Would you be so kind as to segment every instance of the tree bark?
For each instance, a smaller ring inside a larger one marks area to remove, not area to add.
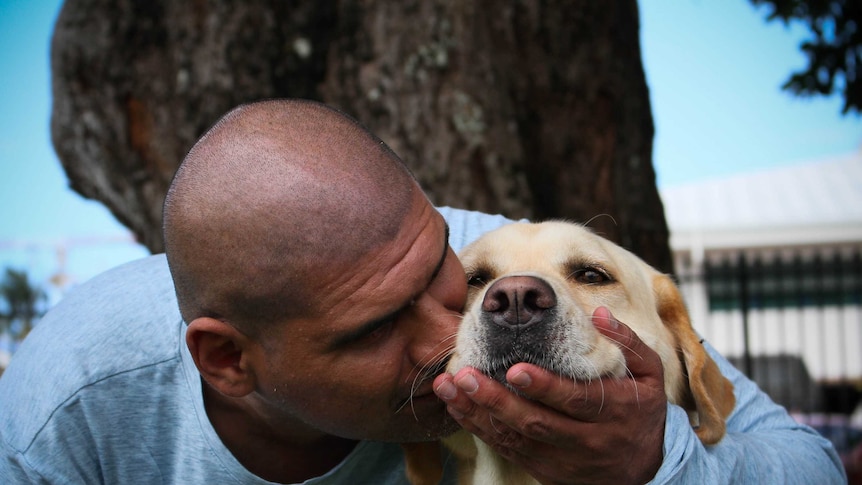
[[[319,98],[316,87],[323,79],[324,53],[306,54],[305,42],[325,50],[330,31],[316,29],[317,25],[333,25],[334,4],[312,1],[268,1],[68,0],[63,5],[53,33],[51,58],[53,94],[52,127],[53,145],[75,191],[86,197],[99,200],[153,252],[162,252],[161,215],[163,199],[175,170],[197,138],[230,109],[243,102],[282,96]]]
[[[223,113],[240,102],[269,97],[302,97],[321,100],[345,110],[371,129],[405,160],[435,203],[534,219],[561,218],[584,222],[666,272],[672,270],[667,229],[651,163],[653,129],[648,93],[640,56],[638,14],[636,0],[580,1],[555,0],[506,2],[437,0],[413,1],[356,0],[272,2],[88,0],[67,0],[58,20],[53,45],[55,103],[52,124],[55,146],[76,191],[104,202],[152,251],[161,251],[161,201],[174,170],[196,138]]]

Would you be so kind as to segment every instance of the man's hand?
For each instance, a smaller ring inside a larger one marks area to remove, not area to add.
[[[659,356],[639,339],[630,328],[616,321],[606,308],[598,308],[592,316],[596,329],[617,343],[624,354],[630,375],[623,378],[606,378],[585,382],[564,379],[537,366],[525,363],[515,364],[507,373],[507,381],[530,399],[517,396],[502,385],[472,368],[461,369],[455,376],[446,373],[436,378],[434,387],[439,397],[447,402],[449,412],[464,429],[478,436],[498,453],[523,467],[541,482],[548,484],[579,483],[645,483],[655,475],[662,463],[666,404],[662,366]]]

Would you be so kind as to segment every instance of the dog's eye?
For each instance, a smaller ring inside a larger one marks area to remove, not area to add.
[[[482,275],[475,275],[471,276],[468,276],[468,287],[480,287],[485,285],[487,281],[485,279]]]
[[[468,287],[473,288],[479,288],[485,286],[492,278],[489,272],[481,269],[473,271],[467,271],[467,279]]]
[[[611,281],[610,276],[602,270],[597,268],[588,267],[576,270],[572,272],[571,277],[578,282],[585,284],[602,284]]]

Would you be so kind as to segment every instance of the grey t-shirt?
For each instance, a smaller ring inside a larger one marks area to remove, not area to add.
[[[179,313],[172,282],[164,255],[156,255],[112,269],[75,289],[43,318],[20,348],[0,381],[0,483],[94,484],[99,483],[164,483],[249,484],[268,483],[245,469],[222,443],[209,421],[204,408],[200,378],[184,341],[186,327]],[[341,464],[323,476],[306,482],[310,484],[349,483],[388,484],[405,483],[401,447],[393,443],[361,442]],[[509,222],[506,218],[445,208],[440,209],[450,227],[450,243],[456,251],[480,234]]]

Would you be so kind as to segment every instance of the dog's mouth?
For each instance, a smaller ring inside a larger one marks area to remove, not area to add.
[[[560,374],[563,370],[556,365],[554,360],[547,356],[552,353],[540,346],[521,345],[510,347],[508,351],[498,352],[503,349],[496,347],[497,351],[490,364],[484,368],[478,369],[493,379],[509,387],[511,387],[506,378],[506,374],[511,367],[518,363],[526,363],[536,365],[552,372]]]

